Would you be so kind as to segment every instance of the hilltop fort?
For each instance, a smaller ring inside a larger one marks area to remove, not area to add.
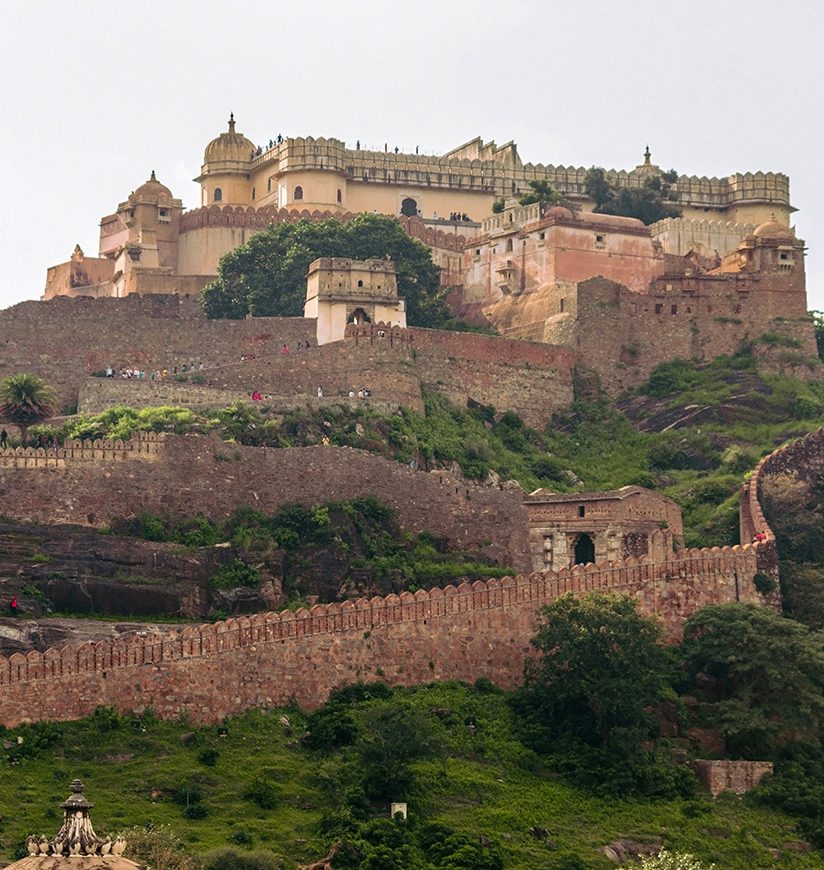
[[[101,221],[98,257],[88,257],[77,247],[68,262],[49,268],[44,298],[0,312],[3,373],[34,371],[54,387],[66,411],[97,412],[115,405],[221,408],[254,394],[278,412],[336,405],[423,411],[426,392],[439,393],[457,405],[513,412],[537,428],[574,400],[575,371],[593,370],[612,395],[643,381],[656,366],[675,357],[705,361],[767,338],[784,351],[780,362],[798,375],[817,371],[815,336],[806,311],[804,244],[790,227],[789,179],[774,173],[737,174],[724,179],[678,177],[672,187],[682,215],[647,226],[637,219],[596,213],[586,193],[586,170],[521,163],[516,146],[474,140],[439,157],[352,148],[335,139],[277,138],[259,147],[236,131],[233,117],[227,130],[207,145],[200,175],[201,205],[190,212],[153,174]],[[11,702],[0,723],[84,715],[103,703],[129,710],[149,703],[161,714],[208,722],[255,704],[320,703],[331,688],[385,670],[390,683],[484,676],[512,686],[521,672],[537,608],[560,594],[600,589],[630,593],[677,638],[686,616],[707,603],[746,601],[776,608],[779,596],[762,582],[777,574],[775,541],[758,503],[761,476],[789,464],[803,475],[820,471],[821,432],[763,461],[741,495],[740,546],[686,550],[678,505],[641,487],[568,495],[473,484],[442,469],[426,472],[360,451],[328,445],[285,449],[238,447],[229,458],[213,436],[143,433],[129,441],[73,441],[53,450],[0,450],[0,496],[14,521],[104,528],[139,511],[225,520],[235,509],[257,504],[269,511],[295,501],[307,506],[369,494],[395,509],[404,530],[436,530],[450,545],[486,548],[492,561],[515,568],[516,577],[322,606],[183,630],[161,641],[114,642],[0,659],[0,688]],[[497,337],[409,327],[394,264],[386,260],[317,259],[309,268],[305,316],[207,320],[198,304],[198,292],[216,276],[219,258],[274,222],[334,217],[345,222],[362,211],[389,214],[431,250],[456,314],[496,327]],[[639,167],[605,174],[615,187],[639,187],[661,174],[648,151]],[[548,182],[565,204],[518,200],[531,181]],[[216,700],[216,684],[232,674],[235,691]],[[133,378],[105,377],[112,366],[139,373]]]
[[[335,217],[345,221],[362,212],[397,215],[408,233],[429,246],[456,313],[472,321],[491,324],[501,335],[570,348],[579,364],[597,371],[611,393],[638,383],[658,364],[674,356],[703,361],[730,352],[764,335],[779,333],[784,343],[796,350],[796,375],[815,354],[813,330],[806,317],[804,246],[789,225],[792,208],[787,176],[773,172],[738,173],[723,179],[677,176],[670,192],[682,215],[645,226],[637,219],[594,213],[595,202],[586,193],[586,169],[523,163],[513,142],[501,146],[475,139],[440,156],[368,150],[329,138],[278,137],[258,146],[237,131],[232,117],[228,129],[206,145],[200,174],[201,204],[190,211],[153,174],[101,221],[98,257],[88,257],[77,247],[68,262],[49,268],[44,297],[123,297],[134,294],[195,294],[216,276],[219,258],[274,222]],[[616,188],[638,188],[664,175],[646,150],[643,162],[629,171],[608,170],[604,177]],[[547,182],[564,200],[565,206],[536,203],[522,207],[518,198],[534,182]],[[391,325],[406,325],[396,305],[377,318]],[[328,341],[328,315],[318,327]],[[503,211],[491,213],[495,200],[506,202]]]

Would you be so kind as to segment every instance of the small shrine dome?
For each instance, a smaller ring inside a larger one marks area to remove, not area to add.
[[[794,240],[795,236],[789,227],[780,223],[774,219],[772,219],[757,226],[752,235],[756,238],[765,238]]]
[[[169,202],[173,197],[170,189],[157,180],[156,175],[154,170],[152,170],[149,179],[137,188],[129,199],[155,202],[164,201]]]
[[[98,837],[92,827],[88,811],[94,806],[85,798],[83,782],[76,779],[71,784],[72,795],[60,805],[63,810],[63,824],[57,835],[49,840],[45,835],[28,837],[26,844],[29,856],[7,866],[7,870],[145,870],[145,866],[124,857],[126,842],[119,836],[115,839]]]

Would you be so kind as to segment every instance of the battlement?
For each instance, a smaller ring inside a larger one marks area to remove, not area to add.
[[[594,590],[636,596],[642,613],[661,616],[671,636],[678,637],[682,623],[693,610],[708,603],[736,600],[761,601],[752,581],[756,570],[756,545],[683,551],[663,560],[628,558],[623,565],[607,563],[404,593],[234,619],[212,625],[192,626],[162,637],[109,640],[0,658],[0,688],[6,701],[1,722],[8,727],[40,719],[67,719],[90,714],[100,704],[130,710],[151,705],[158,715],[172,719],[184,714],[199,724],[214,722],[252,706],[275,706],[294,700],[309,707],[320,705],[332,688],[381,673],[389,683],[407,685],[426,680],[460,679],[470,681],[484,675],[509,688],[519,681],[538,609],[566,592],[578,595]],[[232,692],[214,693],[214,680],[231,681]]]
[[[545,180],[557,191],[572,198],[586,198],[586,168],[538,163],[522,163],[517,153],[517,146],[511,141],[500,147],[477,138],[443,155],[412,154],[390,150],[379,151],[347,148],[340,139],[307,136],[287,138],[253,159],[250,164],[253,170],[269,168],[276,172],[318,170],[336,172],[353,181],[450,188],[508,196],[518,189],[525,189],[530,181]],[[697,207],[725,208],[734,203],[767,202],[789,206],[789,178],[781,172],[739,172],[727,177],[679,176],[673,188],[680,204]],[[611,184],[621,187],[642,187],[649,177],[649,167],[642,166],[629,170],[606,170],[606,177]]]
[[[54,449],[32,448],[16,448],[0,449],[0,468],[32,469],[37,468],[65,468],[68,461],[107,461],[120,462],[134,460],[150,461],[160,455],[165,439],[165,433],[137,432],[128,440],[89,440],[73,439],[67,440],[64,446]]]
[[[269,226],[303,219],[319,221],[333,218],[346,223],[357,217],[358,213],[321,210],[278,209],[274,206],[266,206],[259,208],[227,205],[223,206],[213,204],[186,212],[180,219],[180,233],[185,234],[211,227],[265,229]],[[462,252],[465,241],[464,236],[428,227],[419,217],[393,216],[400,222],[407,234],[433,248],[456,252]]]

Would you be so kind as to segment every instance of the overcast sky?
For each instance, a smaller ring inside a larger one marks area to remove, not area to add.
[[[737,171],[774,170],[789,174],[798,235],[806,241],[809,307],[824,309],[824,174],[821,142],[824,138],[824,1],[723,0],[682,2],[618,0],[510,0],[506,3],[454,0],[298,0],[294,1],[144,0],[138,4],[92,0],[4,0],[0,6],[0,61],[2,65],[0,161],[5,180],[0,198],[0,230],[4,252],[0,307],[41,296],[47,266],[67,260],[76,242],[93,257],[97,255],[98,223],[154,170],[189,209],[199,204],[197,176],[206,143],[223,130],[233,110],[240,130],[258,144],[278,135],[332,136],[352,142],[439,154],[475,136],[517,143],[523,161],[632,169],[649,142],[654,162],[686,174],[724,176]]]

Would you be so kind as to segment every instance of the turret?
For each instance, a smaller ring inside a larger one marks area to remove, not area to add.
[[[206,147],[200,175],[194,180],[202,185],[201,204],[205,206],[215,204],[248,205],[252,202],[250,179],[255,148],[254,144],[241,133],[236,132],[233,112],[228,121],[228,130],[211,141]]]

